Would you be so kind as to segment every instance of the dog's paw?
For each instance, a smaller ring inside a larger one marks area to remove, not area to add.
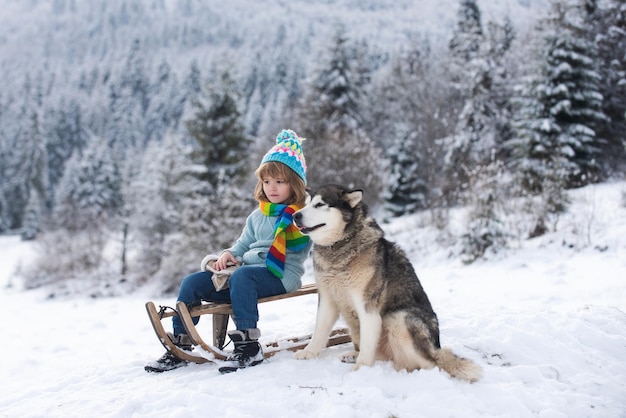
[[[351,351],[341,354],[339,358],[342,362],[351,364],[356,363],[357,358],[360,352],[356,351]]]
[[[356,371],[363,367],[371,367],[375,364],[372,362],[365,362],[361,361],[358,359],[356,359],[356,361],[354,365],[352,367],[352,371]]]
[[[293,356],[295,359],[302,360],[303,360],[315,358],[319,355],[316,353],[314,353],[305,349],[303,349],[295,352]]]

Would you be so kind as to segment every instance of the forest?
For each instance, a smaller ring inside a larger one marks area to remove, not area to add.
[[[539,236],[558,227],[559,215],[568,209],[566,190],[625,177],[626,161],[626,7],[622,0],[549,0],[533,4],[527,19],[516,19],[516,10],[493,17],[479,0],[454,0],[450,24],[428,26],[411,22],[423,1],[269,2],[266,8],[247,0],[225,5],[193,0],[79,1],[71,0],[7,0],[0,23],[0,234],[15,234],[37,243],[39,259],[23,271],[28,288],[49,286],[60,294],[116,295],[148,284],[164,294],[174,292],[185,273],[197,268],[204,255],[229,246],[239,234],[245,218],[253,208],[254,171],[280,129],[292,129],[306,139],[303,146],[307,161],[309,187],[331,182],[365,190],[366,201],[380,220],[426,211],[440,230],[448,229],[449,211],[463,206],[468,214],[458,256],[468,263],[506,247],[511,240]]]

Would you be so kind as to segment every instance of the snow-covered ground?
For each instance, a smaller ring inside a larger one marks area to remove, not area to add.
[[[474,385],[454,380],[441,371],[397,372],[386,362],[354,372],[336,358],[347,347],[328,348],[318,360],[295,361],[289,353],[281,353],[260,366],[228,375],[219,374],[215,365],[195,365],[158,375],[145,373],[142,366],[163,352],[151,329],[143,305],[150,298],[148,291],[119,298],[47,300],[45,290],[21,291],[15,270],[32,256],[32,244],[20,242],[16,237],[0,237],[0,283],[8,283],[0,291],[0,305],[5,313],[1,332],[4,347],[2,351],[0,417],[203,417],[533,417],[626,417],[626,209],[623,199],[626,183],[588,187],[573,192],[573,207],[559,222],[559,231],[522,244],[504,256],[466,266],[435,251],[421,251],[429,246],[429,235],[411,227],[412,218],[384,226],[410,255],[440,320],[442,344],[483,365],[485,377]],[[261,327],[265,340],[307,333],[313,329],[317,297],[313,295],[261,305]],[[199,324],[207,340],[211,333],[209,320]],[[173,305],[172,298],[156,298],[158,304]],[[305,281],[313,281],[309,270]]]

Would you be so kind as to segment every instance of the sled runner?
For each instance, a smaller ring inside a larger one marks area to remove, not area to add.
[[[217,360],[225,360],[229,354],[223,350],[230,316],[232,312],[232,307],[229,303],[207,302],[190,309],[182,302],[178,303],[175,310],[162,307],[158,311],[153,302],[147,302],[146,307],[151,323],[158,338],[165,348],[180,359],[200,364]],[[161,320],[178,314],[183,323],[189,337],[194,345],[203,350],[191,351],[185,351],[176,346],[169,338]],[[283,350],[295,351],[303,348],[310,342],[311,334],[303,336],[290,338],[266,344],[263,348],[265,358],[268,358]],[[213,328],[213,341],[210,345],[204,341],[192,321],[193,317],[212,314]],[[262,303],[317,293],[317,288],[315,284],[308,284],[293,292],[259,299],[257,303]],[[352,342],[347,328],[342,328],[332,331],[327,347]]]

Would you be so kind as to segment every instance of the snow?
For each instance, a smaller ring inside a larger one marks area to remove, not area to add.
[[[5,344],[0,378],[4,389],[0,405],[0,417],[154,417],[218,416],[229,417],[626,417],[626,203],[626,182],[585,187],[571,192],[573,206],[559,221],[557,231],[536,239],[521,242],[519,247],[467,267],[437,246],[431,233],[412,218],[402,218],[384,226],[389,235],[407,250],[440,319],[442,344],[483,366],[485,377],[474,385],[454,380],[441,371],[397,372],[386,362],[354,372],[337,358],[348,346],[328,348],[318,360],[296,361],[287,352],[278,354],[259,366],[228,375],[220,375],[215,364],[193,365],[160,375],[144,373],[143,364],[160,356],[163,350],[151,329],[143,305],[149,298],[159,304],[173,305],[173,298],[153,297],[148,289],[124,297],[105,299],[47,299],[45,289],[26,291],[19,287],[19,268],[33,256],[33,244],[19,241],[19,237],[0,237],[0,299],[5,315],[1,333]],[[311,295],[262,305],[260,326],[265,341],[312,332],[317,298]],[[199,323],[200,332],[208,339],[211,333],[209,320]],[[309,265],[305,282],[313,281]]]

